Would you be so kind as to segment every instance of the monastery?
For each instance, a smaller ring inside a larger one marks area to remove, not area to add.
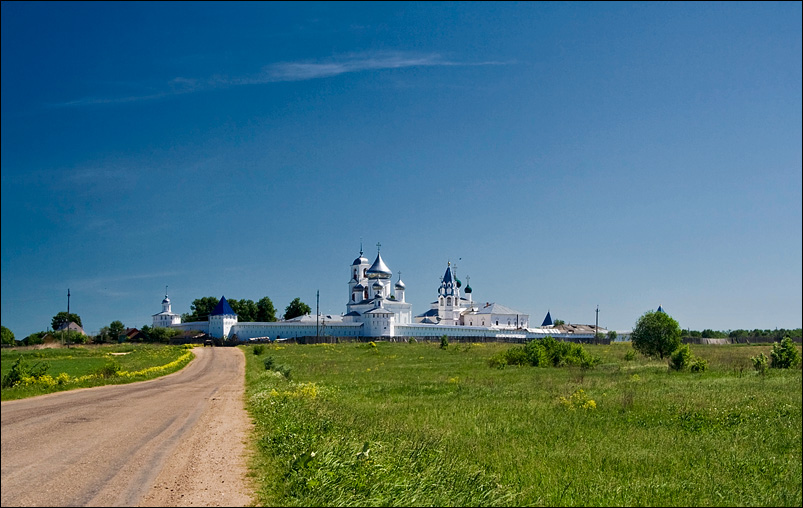
[[[528,315],[496,303],[476,304],[472,298],[472,288],[467,284],[465,289],[448,262],[436,297],[428,310],[413,317],[412,305],[405,300],[405,285],[400,278],[393,284],[393,273],[382,259],[378,245],[376,258],[371,264],[360,249],[360,256],[351,263],[346,312],[341,315],[307,315],[287,320],[272,322],[240,322],[224,295],[206,321],[182,323],[179,315],[172,312],[170,299],[165,294],[161,312],[153,315],[153,326],[196,331],[221,339],[235,339],[242,342],[264,339],[270,340],[322,336],[349,338],[357,337],[398,340],[436,338],[445,335],[456,338],[500,338],[525,341],[550,335],[556,338],[577,339],[594,338],[594,327],[554,327],[549,312],[540,328],[530,328]],[[600,329],[601,334],[608,331]]]

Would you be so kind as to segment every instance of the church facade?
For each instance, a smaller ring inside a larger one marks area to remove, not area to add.
[[[237,317],[224,295],[206,321],[182,323],[179,315],[172,312],[167,294],[162,302],[162,312],[153,315],[153,326],[198,331],[217,338],[235,338],[239,341],[284,339],[315,336],[324,336],[350,338],[358,337],[384,339],[430,338],[444,336],[518,339],[525,340],[550,335],[560,339],[565,333],[550,326],[529,328],[529,316],[496,303],[477,304],[473,300],[473,289],[467,284],[464,290],[452,267],[448,262],[435,300],[430,305],[430,309],[414,317],[411,304],[405,300],[406,287],[400,277],[393,283],[393,273],[381,257],[378,244],[376,259],[371,263],[361,252],[349,268],[348,297],[346,312],[340,315],[307,315],[288,320],[272,322],[238,322]],[[586,338],[573,334],[572,338]]]

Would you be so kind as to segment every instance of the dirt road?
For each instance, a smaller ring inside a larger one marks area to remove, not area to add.
[[[251,505],[251,490],[246,477],[247,449],[244,442],[252,424],[243,406],[245,358],[238,348],[195,347],[196,358],[180,372],[151,381],[78,390],[2,403],[2,461],[0,465],[0,505],[5,506],[245,506]]]

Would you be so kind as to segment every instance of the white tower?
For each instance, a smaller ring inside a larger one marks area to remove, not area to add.
[[[179,324],[181,319],[178,314],[172,313],[171,306],[171,302],[166,293],[162,303],[162,312],[153,315],[153,327],[169,327],[175,324]]]
[[[440,324],[449,325],[454,325],[459,324],[460,310],[460,291],[455,279],[452,277],[451,263],[449,262],[439,289],[438,306],[438,315]]]
[[[232,327],[237,323],[238,319],[236,314],[223,296],[215,308],[209,316],[209,335],[216,338],[227,338]]]
[[[401,272],[398,272],[399,276],[399,279],[395,285],[395,290],[394,294],[396,301],[404,303],[405,301],[405,291],[406,287],[401,279]]]

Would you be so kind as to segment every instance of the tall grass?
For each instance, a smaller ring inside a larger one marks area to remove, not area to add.
[[[774,370],[761,377],[753,371],[749,357],[769,350],[770,346],[692,346],[693,353],[710,361],[705,373],[670,372],[666,363],[644,359],[624,360],[630,345],[584,346],[603,360],[595,369],[518,367],[492,368],[487,360],[510,345],[500,344],[407,344],[381,342],[364,344],[268,345],[271,367],[255,354],[246,354],[248,407],[256,423],[257,452],[252,462],[259,487],[259,504],[286,506],[380,506],[656,505],[677,506],[712,505],[801,506],[801,370]]]

